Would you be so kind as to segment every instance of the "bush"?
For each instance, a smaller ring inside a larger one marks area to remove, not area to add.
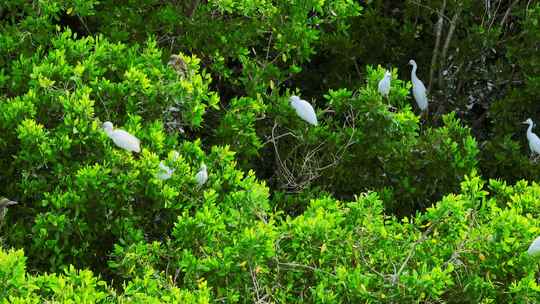
[[[189,302],[206,303],[212,298],[244,303],[267,299],[282,302],[401,302],[408,303],[425,302],[526,303],[540,301],[540,287],[536,281],[538,266],[536,260],[525,253],[529,244],[540,231],[538,218],[540,186],[522,181],[511,187],[494,179],[486,185],[479,177],[471,176],[461,183],[461,193],[448,195],[434,206],[410,218],[401,218],[385,215],[383,203],[374,192],[361,195],[354,202],[341,202],[329,197],[312,200],[303,215],[292,218],[267,213],[267,195],[263,188],[238,191],[220,201],[206,191],[204,203],[191,215],[186,212],[176,219],[170,238],[160,241],[116,245],[109,264],[125,281],[123,294],[116,295],[110,287],[87,271],[66,270],[65,275],[28,276],[25,272],[24,258],[21,251],[1,252],[0,261],[2,271],[0,277],[6,287],[3,294],[13,299],[30,295],[44,299],[67,299],[78,296],[82,299],[126,299],[130,301],[158,301],[172,302],[179,298]],[[59,293],[58,280],[73,293]]]
[[[443,116],[443,127],[429,127],[414,114],[407,98],[410,85],[394,77],[389,101],[382,99],[376,90],[378,80],[382,78],[384,70],[368,68],[368,82],[366,86],[354,92],[346,90],[330,91],[325,97],[326,110],[318,111],[321,122],[320,126],[313,128],[297,117],[284,98],[269,111],[274,115],[274,127],[269,131],[276,140],[269,139],[271,151],[276,149],[276,160],[274,166],[278,168],[278,188],[299,191],[313,184],[339,197],[348,199],[367,190],[375,190],[385,193],[385,201],[389,210],[407,214],[424,207],[441,198],[442,194],[458,190],[459,181],[476,167],[478,149],[469,129],[462,126],[453,114]]]
[[[146,273],[144,277],[134,279],[126,284],[124,293],[118,294],[103,281],[93,275],[92,271],[84,270],[77,270],[72,267],[66,268],[63,274],[58,274],[33,276],[26,273],[26,259],[21,250],[16,251],[12,250],[8,251],[0,250],[0,278],[3,288],[0,294],[0,298],[11,303],[41,303],[45,302],[78,303],[105,303],[109,302],[148,303],[174,302],[179,303],[210,303],[210,294],[205,282],[200,282],[196,290],[191,292],[172,286],[157,274],[150,272]]]
[[[217,96],[208,89],[209,76],[203,72],[199,73],[196,57],[182,56],[188,71],[188,76],[182,78],[171,68],[161,62],[161,53],[150,40],[144,49],[111,43],[103,38],[86,38],[73,40],[67,31],[52,41],[53,48],[44,56],[35,55],[24,63],[33,66],[32,73],[24,76],[28,78],[26,94],[6,99],[1,104],[0,129],[2,133],[0,170],[5,173],[1,179],[0,191],[13,199],[26,203],[11,214],[8,234],[12,243],[26,248],[33,265],[41,269],[55,270],[68,263],[74,263],[78,266],[100,265],[115,241],[140,240],[145,234],[158,235],[165,229],[160,223],[160,213],[171,209],[182,210],[184,203],[194,206],[189,194],[180,199],[184,186],[190,193],[197,193],[192,177],[202,161],[227,160],[227,150],[218,150],[208,160],[197,142],[184,141],[180,146],[178,128],[198,129],[202,122],[202,117],[207,107],[216,105]],[[139,157],[134,157],[116,147],[101,129],[101,122],[109,120],[140,138],[144,147]],[[171,182],[161,182],[155,177],[160,159],[166,159],[178,170]],[[179,148],[182,156],[174,161],[169,152]]]
[[[513,182],[525,178],[529,180],[535,180],[540,172],[540,168],[537,163],[529,160],[530,151],[526,136],[526,126],[520,123],[531,117],[536,124],[540,122],[538,116],[540,109],[535,102],[540,91],[540,79],[537,75],[540,71],[540,55],[534,50],[538,48],[538,42],[540,38],[540,31],[538,27],[540,20],[540,6],[536,6],[527,11],[527,15],[523,25],[524,28],[519,40],[509,46],[508,58],[520,69],[519,78],[514,81],[522,83],[512,90],[506,97],[495,102],[490,110],[489,115],[493,125],[492,137],[486,143],[482,156],[482,169],[487,176],[500,178]],[[538,133],[538,128],[532,131]]]
[[[209,206],[197,212],[193,218],[179,217],[171,241],[162,247],[162,251],[142,251],[141,257],[152,253],[161,258],[162,267],[176,264],[184,285],[202,278],[225,288],[215,297],[227,297],[231,301],[249,302],[253,299],[269,297],[281,302],[392,302],[397,299],[403,302],[429,301],[460,302],[532,302],[540,300],[540,288],[534,277],[538,269],[535,260],[526,254],[527,246],[538,232],[538,197],[540,187],[522,182],[512,187],[497,181],[491,181],[486,189],[482,180],[472,176],[461,184],[461,194],[447,196],[436,205],[410,219],[401,219],[385,215],[383,205],[375,193],[362,195],[355,202],[345,203],[329,198],[314,200],[303,214],[295,218],[256,221],[247,228],[241,226],[223,235],[230,217]],[[132,269],[140,268],[136,258],[132,258]],[[181,251],[177,248],[201,248],[196,251],[189,249]],[[188,237],[194,230],[198,238]],[[137,256],[132,247],[128,253]],[[179,227],[194,227],[180,231]],[[148,248],[158,246],[147,244]]]
[[[525,253],[529,243],[540,234],[538,164],[529,158],[522,120],[535,117],[539,64],[538,49],[540,6],[526,1],[394,1],[305,0],[277,1],[163,1],[149,0],[111,1],[11,1],[0,2],[0,277],[0,302],[64,302],[207,303],[211,302],[374,303],[527,303],[540,302],[538,259]],[[430,115],[419,115],[410,94],[408,59],[418,59],[420,77],[429,88]],[[141,139],[141,153],[130,153],[116,146],[101,128],[105,120]],[[299,95],[314,105],[320,125],[313,127],[298,117],[288,101],[291,95]],[[392,71],[392,88],[389,98],[382,98],[376,88],[386,69]],[[204,163],[210,176],[203,186],[194,178]],[[170,179],[160,175],[163,165],[171,168]]]

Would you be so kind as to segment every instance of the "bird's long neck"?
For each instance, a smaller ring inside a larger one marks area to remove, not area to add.
[[[413,79],[417,79],[416,73],[417,69],[417,65],[415,64],[413,64],[413,66],[411,74],[411,78]]]
[[[110,137],[112,135],[113,131],[113,129],[105,128],[104,130],[106,134],[106,135]]]
[[[529,126],[527,130],[527,134],[529,137],[532,133],[533,123],[529,123]]]

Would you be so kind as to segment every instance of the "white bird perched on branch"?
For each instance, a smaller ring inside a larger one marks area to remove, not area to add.
[[[103,122],[103,128],[108,137],[112,139],[115,144],[119,147],[128,151],[139,153],[140,151],[140,140],[126,131],[119,129],[113,130],[113,124],[109,121]]]
[[[532,256],[536,256],[536,255],[540,254],[540,236],[534,240],[528,249],[527,253]]]
[[[378,92],[384,97],[388,98],[391,86],[391,77],[392,75],[390,71],[386,70],[385,73],[384,77],[379,81],[378,86]]]
[[[169,166],[165,165],[163,161],[161,161],[159,165],[159,171],[157,174],[157,178],[161,180],[166,180],[172,177],[173,172],[174,174],[175,169],[170,168]]]
[[[417,104],[421,111],[423,111],[427,110],[428,106],[428,101],[427,96],[426,89],[422,81],[417,77],[416,73],[417,69],[417,65],[415,61],[411,59],[408,63],[413,66],[411,74],[411,78],[413,86],[413,95]]]
[[[175,171],[175,169],[173,169],[168,166],[162,161],[160,161],[159,167],[159,171],[157,174],[157,178],[161,180],[166,180],[172,177],[172,175]],[[175,161],[178,159],[179,155],[180,154],[176,151],[172,151],[171,153],[172,157],[172,160]]]
[[[196,175],[195,178],[199,186],[201,186],[205,184],[208,179],[207,166],[203,163],[200,168],[200,169]]]
[[[540,138],[534,133],[532,131],[534,124],[530,117],[527,120],[523,122],[523,124],[527,124],[529,125],[527,131],[527,137],[529,144],[530,149],[532,154],[540,154]]]
[[[295,110],[298,116],[309,123],[313,125],[318,125],[316,114],[311,104],[306,101],[301,99],[297,96],[291,96],[289,100],[291,105]]]

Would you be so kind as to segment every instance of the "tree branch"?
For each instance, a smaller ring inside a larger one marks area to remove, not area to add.
[[[435,45],[433,51],[431,62],[430,70],[430,74],[428,87],[428,91],[431,91],[431,89],[433,81],[433,76],[436,68],[437,56],[438,58],[440,44],[443,25],[444,21],[443,16],[444,16],[444,12],[446,9],[446,0],[444,0],[439,13],[439,18],[436,24],[435,29],[436,34]]]
[[[455,13],[450,23],[450,27],[444,43],[440,60],[439,81],[439,87],[442,87],[443,83],[442,71],[446,61],[447,56],[447,52],[451,42],[456,26],[459,17],[461,13],[461,6]]]

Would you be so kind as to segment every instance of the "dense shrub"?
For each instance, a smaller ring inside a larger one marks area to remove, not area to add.
[[[540,90],[540,54],[538,50],[540,46],[540,30],[538,25],[540,21],[540,5],[529,10],[518,41],[510,46],[508,56],[520,71],[516,80],[509,79],[522,84],[514,89],[505,98],[495,101],[489,112],[489,117],[493,123],[492,137],[487,141],[483,156],[483,170],[487,176],[503,178],[510,181],[516,181],[522,178],[534,180],[538,177],[540,170],[538,163],[529,161],[530,150],[525,136],[527,126],[520,123],[530,117],[535,123],[540,123],[540,107],[538,107],[538,94]],[[538,133],[538,128],[533,130]]]
[[[266,211],[267,197],[263,188],[238,191],[221,200],[206,190],[204,200],[191,216],[186,212],[176,219],[170,239],[150,242],[143,241],[116,246],[109,264],[125,281],[123,297],[138,301],[159,300],[173,302],[179,298],[189,302],[206,303],[211,298],[232,302],[249,303],[255,301],[298,302],[390,302],[506,303],[532,303],[540,300],[540,287],[536,281],[538,269],[537,261],[526,254],[527,245],[539,232],[540,185],[521,182],[512,187],[494,180],[486,186],[482,180],[474,176],[462,182],[461,193],[447,196],[424,213],[401,219],[384,214],[384,208],[376,193],[366,193],[349,203],[337,201],[329,197],[313,200],[303,214],[295,218],[269,215]],[[87,271],[78,272],[70,268],[62,275],[30,276],[26,274],[22,252],[1,252],[1,279],[7,288],[2,291],[11,298],[31,296],[46,299],[110,299],[115,295],[107,285]],[[61,293],[59,288],[68,289],[70,293]]]
[[[0,250],[0,281],[3,287],[0,293],[0,298],[7,303],[41,303],[45,302],[66,303],[152,303],[211,303],[210,291],[205,282],[200,282],[196,289],[192,291],[182,290],[172,285],[163,278],[152,272],[148,272],[142,276],[126,283],[124,292],[119,294],[109,287],[106,282],[94,276],[90,270],[77,270],[70,266],[61,274],[31,276],[26,271],[26,258],[21,251],[8,251]]]
[[[206,161],[214,173],[229,168],[226,149],[217,150],[208,159],[197,143],[188,142],[178,130],[184,128],[194,129],[200,126],[206,107],[217,104],[217,96],[208,90],[209,75],[198,71],[197,58],[182,56],[188,71],[187,76],[183,78],[161,61],[161,53],[150,40],[144,48],[113,44],[102,38],[73,39],[67,31],[51,41],[53,48],[43,56],[37,54],[20,62],[20,66],[33,65],[32,72],[27,75],[21,73],[27,80],[24,94],[3,100],[1,104],[0,129],[2,133],[0,167],[2,173],[0,191],[11,198],[24,203],[11,214],[12,225],[7,229],[11,243],[26,247],[33,266],[54,270],[67,263],[74,263],[80,266],[101,264],[112,244],[119,239],[128,242],[141,239],[144,235],[159,236],[166,227],[161,221],[163,210],[183,210],[184,204],[194,206],[194,198],[200,196],[192,178],[202,161]],[[118,149],[101,129],[101,123],[107,119],[131,132],[142,140],[143,151],[137,158]],[[168,160],[177,172],[171,181],[161,182],[156,179],[160,159]],[[176,160],[171,159],[170,151],[180,149],[181,157]],[[219,166],[215,167],[210,163],[218,159],[227,161]]]
[[[383,99],[376,90],[378,81],[385,72],[381,69],[374,70],[368,67],[367,76],[367,85],[354,92],[344,89],[329,92],[323,101],[316,104],[327,104],[323,112],[319,110],[320,126],[308,128],[306,123],[297,117],[288,104],[288,99],[284,97],[268,111],[274,120],[273,128],[267,131],[268,145],[267,150],[276,151],[275,163],[278,189],[300,191],[313,184],[341,198],[351,198],[356,194],[369,190],[376,190],[386,193],[385,201],[390,210],[407,213],[427,206],[441,198],[442,194],[458,190],[459,180],[476,168],[478,149],[469,129],[462,126],[452,113],[443,117],[443,127],[432,127],[415,115],[408,99],[408,84],[394,77],[389,100]]]
[[[28,1],[17,0],[0,2],[0,283],[0,302],[26,302],[245,303],[533,303],[540,302],[538,258],[526,254],[528,244],[540,234],[540,186],[535,183],[540,166],[529,157],[523,120],[529,117],[538,122],[540,6],[530,1],[380,0],[371,1],[329,0],[158,1],[154,0]],[[410,96],[408,59],[419,61],[419,75],[429,89],[430,111],[421,115]],[[141,139],[142,152],[133,154],[117,147],[101,128],[105,120]],[[288,101],[291,95],[299,95],[314,105],[320,125],[311,126],[298,117]],[[385,69],[392,71],[392,91],[387,99],[376,91]],[[210,178],[200,186],[194,176],[204,163]],[[174,170],[170,179],[159,178],[163,164]]]

